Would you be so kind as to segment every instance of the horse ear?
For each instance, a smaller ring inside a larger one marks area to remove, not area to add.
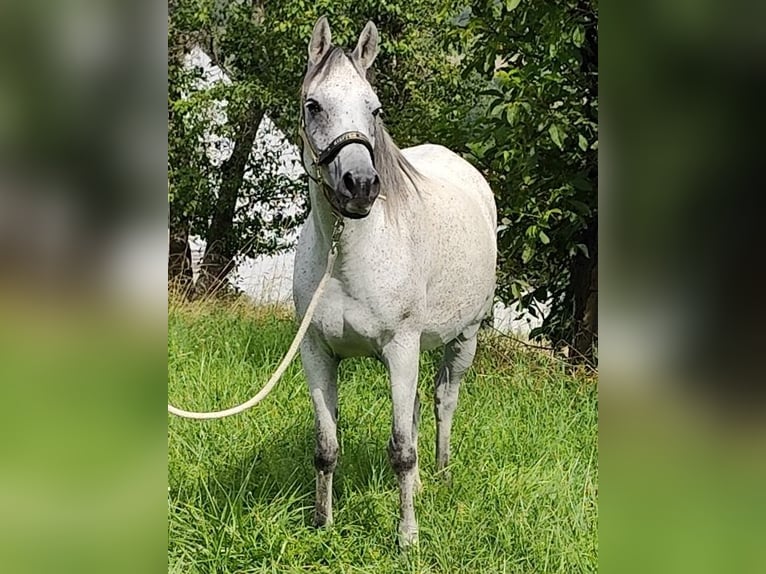
[[[318,64],[331,46],[331,30],[326,16],[321,16],[317,21],[314,27],[308,49],[309,61],[312,65]]]
[[[360,36],[356,47],[352,55],[353,59],[365,70],[370,67],[378,54],[379,48],[378,35],[378,31],[375,25],[372,21],[368,21]]]

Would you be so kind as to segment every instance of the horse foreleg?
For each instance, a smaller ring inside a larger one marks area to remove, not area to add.
[[[388,449],[391,464],[397,476],[400,492],[400,509],[399,540],[400,546],[407,547],[417,541],[418,527],[414,509],[414,493],[418,477],[417,434],[417,414],[416,410],[419,351],[419,336],[414,336],[395,338],[383,351],[383,357],[389,372],[391,384],[393,414],[392,433]]]
[[[314,524],[321,527],[332,523],[332,492],[333,474],[336,466],[338,454],[337,427],[337,374],[338,360],[330,355],[309,335],[304,340],[301,346],[301,357],[313,405],[315,420],[315,447],[314,464],[316,472],[316,496]]]

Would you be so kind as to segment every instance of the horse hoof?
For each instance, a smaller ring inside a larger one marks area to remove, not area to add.
[[[325,528],[331,526],[333,521],[332,516],[328,516],[322,513],[317,512],[314,516],[314,526],[317,528]]]
[[[400,550],[407,550],[418,544],[418,531],[416,526],[411,528],[404,528],[399,530],[399,535],[398,540]]]

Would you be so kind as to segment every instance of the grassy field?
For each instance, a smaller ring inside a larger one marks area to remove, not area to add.
[[[345,361],[341,366],[339,432],[341,450],[334,488],[334,527],[318,531],[311,526],[314,481],[312,412],[299,361],[295,361],[273,393],[247,414],[220,421],[188,421],[169,417],[168,570],[174,573],[313,572],[577,573],[597,571],[597,382],[590,377],[574,375],[553,359],[490,334],[481,339],[478,358],[463,384],[453,430],[452,487],[445,486],[434,475],[434,425],[432,389],[438,354],[422,355],[420,387],[423,415],[419,440],[423,491],[415,501],[420,528],[420,546],[403,555],[396,547],[399,491],[385,451],[390,429],[390,401],[384,369],[372,360]],[[245,400],[265,383],[292,339],[296,327],[287,313],[273,309],[254,309],[242,304],[172,305],[168,341],[169,397],[175,405],[190,409],[221,409]]]

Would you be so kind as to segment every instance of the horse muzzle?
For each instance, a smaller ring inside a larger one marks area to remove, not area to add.
[[[373,205],[380,192],[380,186],[379,177],[376,171],[371,167],[367,169],[347,171],[344,175],[336,191],[336,195],[341,213],[346,217],[358,219],[368,216]]]

